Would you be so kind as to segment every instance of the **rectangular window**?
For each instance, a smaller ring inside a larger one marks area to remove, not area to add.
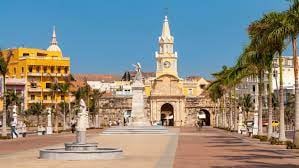
[[[188,95],[192,95],[193,93],[193,89],[188,89]]]
[[[45,67],[47,66],[43,67],[43,72],[46,73],[47,73],[47,67]]]
[[[37,83],[36,82],[32,82],[31,84],[31,88],[37,88]]]
[[[29,66],[28,69],[31,74],[33,69],[32,66]]]
[[[29,53],[23,53],[23,56],[29,56]]]
[[[44,95],[43,98],[43,100],[47,100],[47,95]]]
[[[46,88],[50,89],[51,87],[51,83],[46,83]]]
[[[24,73],[24,67],[22,67],[22,73]]]
[[[252,91],[255,92],[255,85],[252,85]]]
[[[35,100],[35,95],[31,95],[30,98],[31,96],[31,100]]]
[[[61,95],[61,100],[65,100],[65,96],[63,95]]]

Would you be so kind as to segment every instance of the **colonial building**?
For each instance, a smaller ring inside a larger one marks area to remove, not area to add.
[[[52,87],[53,83],[65,83],[67,78],[70,74],[70,58],[63,56],[62,52],[57,42],[55,29],[54,29],[50,45],[47,50],[34,48],[18,48],[8,49],[3,51],[3,55],[6,56],[10,53],[12,54],[8,67],[9,71],[7,75],[7,83],[8,89],[14,90],[14,88],[23,92],[24,98],[24,108],[27,109],[33,103],[41,102],[47,106],[52,106],[56,103],[64,101],[68,102],[69,98],[68,94],[64,94],[59,92],[53,92]]]
[[[146,103],[145,108],[149,119],[153,122],[157,122],[161,121],[169,126],[175,126],[194,125],[198,115],[204,113],[206,125],[215,125],[215,119],[214,117],[215,111],[214,105],[207,95],[204,90],[210,82],[203,78],[194,76],[184,79],[179,76],[177,63],[178,59],[178,54],[174,50],[174,38],[171,33],[168,19],[166,15],[163,24],[161,36],[159,38],[159,50],[155,53],[156,63],[156,69],[155,73],[143,73],[145,88],[145,93],[144,98]],[[108,94],[101,97],[100,104],[99,115],[102,120],[102,124],[107,124],[109,120],[116,120],[123,119],[124,115],[128,115],[131,110],[132,95],[128,94],[126,95]],[[114,81],[117,83],[121,83],[126,82],[125,85],[130,85],[134,77],[134,73],[125,72],[123,79],[121,82]]]

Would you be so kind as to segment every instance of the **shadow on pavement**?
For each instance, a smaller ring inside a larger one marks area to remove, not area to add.
[[[299,165],[289,164],[280,164],[268,163],[256,162],[252,162],[248,161],[248,164],[231,166],[213,166],[210,168],[298,168],[299,166]]]

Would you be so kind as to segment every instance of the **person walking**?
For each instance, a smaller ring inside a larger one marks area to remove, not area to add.
[[[71,121],[70,121],[72,134],[73,133],[75,132],[76,122],[76,121],[73,117]]]
[[[11,120],[11,124],[10,122],[11,126],[11,137],[13,140],[14,136],[12,135],[15,135],[18,139],[18,133],[16,131],[16,126],[17,124],[15,120],[14,119],[13,117]]]

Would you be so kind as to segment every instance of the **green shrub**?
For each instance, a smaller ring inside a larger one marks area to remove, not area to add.
[[[272,137],[270,140],[269,140],[272,145],[283,145],[284,143],[285,142],[281,141],[277,138]]]
[[[285,144],[286,144],[286,148],[289,149],[295,149],[296,147],[296,146],[293,142],[289,141],[286,141]]]
[[[267,136],[261,135],[253,135],[252,137],[256,139],[260,139],[259,140],[264,142],[268,140]]]

